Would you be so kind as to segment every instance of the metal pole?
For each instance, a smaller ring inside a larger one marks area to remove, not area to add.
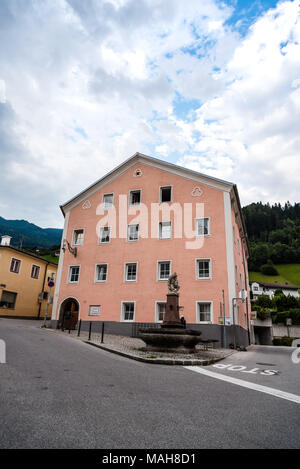
[[[232,306],[233,322],[234,329],[233,333],[234,349],[236,348],[236,338],[235,321],[235,306],[234,301],[235,303],[236,298],[233,298],[232,301]]]
[[[92,323],[90,320],[89,329],[89,335],[88,340],[92,339],[91,338]]]
[[[80,318],[78,329],[78,335],[77,333],[78,337],[80,336],[81,326],[81,320]]]
[[[225,320],[225,299],[224,290],[222,290],[223,309],[223,315],[224,321],[223,330],[223,334],[224,348],[228,347],[227,346],[226,339],[226,331],[225,327],[226,329]]]
[[[52,287],[49,287],[49,295],[46,306],[45,311],[44,319],[42,327],[45,327],[46,325],[46,321],[48,313],[48,310],[49,302],[51,298],[51,293]]]
[[[102,326],[101,337],[101,343],[103,343],[104,331],[104,322],[102,322]]]

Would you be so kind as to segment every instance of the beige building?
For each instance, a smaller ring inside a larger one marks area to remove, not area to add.
[[[51,318],[52,306],[52,296],[54,292],[54,288],[50,291],[48,284],[51,278],[55,282],[57,269],[57,265],[40,257],[10,245],[10,236],[3,236],[0,245],[0,317],[37,318],[43,318],[45,313],[47,303],[49,302],[47,317]]]

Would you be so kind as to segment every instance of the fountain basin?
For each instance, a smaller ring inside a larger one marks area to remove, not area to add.
[[[195,347],[201,340],[200,338],[201,332],[193,330],[180,328],[171,328],[164,327],[160,328],[139,328],[139,337],[146,343],[148,351],[164,352],[187,353],[195,353]]]

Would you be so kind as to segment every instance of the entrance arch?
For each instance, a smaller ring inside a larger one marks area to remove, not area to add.
[[[68,297],[61,303],[60,308],[58,324],[58,328],[71,329],[75,329],[78,321],[79,309],[79,303],[77,299],[72,297]]]

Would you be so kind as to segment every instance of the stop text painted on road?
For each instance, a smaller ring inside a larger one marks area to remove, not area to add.
[[[244,373],[253,374],[258,374],[268,376],[276,375],[280,372],[278,370],[274,370],[255,368],[249,369],[245,366],[243,365],[223,364],[214,364],[213,366],[216,368],[224,370],[232,371],[236,371]]]

